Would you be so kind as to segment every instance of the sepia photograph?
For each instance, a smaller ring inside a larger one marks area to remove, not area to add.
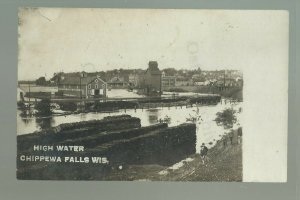
[[[244,152],[245,133],[244,124],[247,120],[244,116],[244,105],[250,101],[246,102],[244,86],[248,84],[245,78],[245,66],[252,64],[244,57],[263,52],[257,45],[265,38],[263,24],[256,23],[262,14],[253,12],[218,10],[133,9],[67,8],[24,8],[18,10],[18,72],[17,95],[17,180],[90,180],[113,181],[187,181],[210,182],[243,182],[244,156],[253,154]],[[247,77],[257,76],[248,70]],[[252,30],[261,36],[250,34]],[[265,88],[261,84],[257,90]],[[266,15],[264,20],[273,15]],[[270,39],[278,40],[275,33],[274,38]]]

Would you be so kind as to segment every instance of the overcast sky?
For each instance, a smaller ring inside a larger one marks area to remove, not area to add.
[[[160,69],[172,67],[178,69],[185,68],[190,69],[199,67],[204,70],[241,69],[245,68],[245,63],[249,63],[253,57],[263,52],[273,51],[273,41],[278,48],[278,39],[282,39],[282,24],[288,22],[279,15],[273,15],[273,11],[239,11],[205,10],[164,10],[122,9],[68,9],[50,8],[26,9],[19,9],[19,53],[18,80],[33,79],[46,75],[49,79],[55,72],[88,71],[98,71],[119,68],[129,69],[138,68],[146,69],[149,60],[157,60]]]

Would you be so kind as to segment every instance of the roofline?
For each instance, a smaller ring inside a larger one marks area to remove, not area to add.
[[[81,82],[81,85],[87,85],[94,81],[96,79],[97,79],[102,82],[102,83],[107,85],[107,82],[106,82],[100,78],[98,77],[96,77],[89,82],[85,83]],[[79,85],[79,83],[65,83],[59,82],[58,85]]]
[[[103,81],[101,78],[97,77],[94,77],[96,78],[91,80],[93,81],[88,82],[87,85],[91,83],[96,79],[97,79],[103,83],[107,85],[107,82]]]

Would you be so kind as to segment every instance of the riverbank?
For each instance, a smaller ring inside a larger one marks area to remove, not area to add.
[[[203,165],[199,154],[192,155],[177,165],[170,167],[166,167],[158,165],[132,165],[120,170],[117,168],[112,171],[109,176],[107,176],[105,180],[120,180],[141,181],[145,180],[154,181],[218,181],[241,182],[243,174],[242,159],[242,142],[238,143],[238,138],[237,131],[235,131],[233,143],[231,145],[229,135],[225,135],[222,139],[217,142],[215,146],[209,149],[206,162]],[[224,147],[224,139],[228,143]]]
[[[167,124],[163,123],[145,127],[141,127],[140,119],[126,115],[120,115],[118,116],[106,117],[101,120],[93,120],[74,123],[68,123],[30,134],[17,136],[17,175],[18,179],[47,179],[51,180],[56,179],[72,180],[77,179],[84,180],[89,179],[98,180],[102,180],[109,174],[111,170],[120,166],[152,164],[156,164],[168,166],[178,162],[190,155],[196,152],[195,144],[196,142],[196,124],[186,123],[172,127],[168,127]],[[96,158],[104,159],[108,162],[104,163],[95,161]],[[105,172],[100,173],[101,177],[96,177],[100,170],[104,170]],[[75,147],[81,151],[71,150]],[[68,160],[71,158],[77,161]]]
[[[224,135],[214,146],[209,149],[207,158],[203,164],[199,154],[191,154],[183,160],[171,166],[166,166],[156,162],[149,164],[145,163],[146,160],[139,160],[143,162],[139,164],[131,164],[126,156],[125,162],[116,163],[110,166],[100,165],[72,164],[74,165],[61,165],[61,163],[40,164],[35,167],[18,168],[18,178],[23,179],[62,179],[71,180],[78,179],[83,180],[130,181],[221,181],[238,182],[242,181],[242,137],[239,137],[237,129],[230,135]],[[125,133],[126,137],[133,135],[130,131],[134,130],[138,135],[145,134],[145,136],[138,136],[138,138],[145,138],[147,135],[158,132],[155,130],[162,128],[165,130],[166,125],[161,124],[155,126],[142,128],[144,133],[141,133],[135,129],[125,129],[120,132],[113,132],[115,137],[119,137]],[[91,145],[99,142],[91,142],[99,136],[95,135],[95,137],[88,137],[84,139],[80,139],[80,144]],[[109,140],[110,136],[108,134],[100,135],[99,141],[103,141],[104,137]],[[146,153],[153,148],[161,148],[161,145],[156,146],[150,145],[147,149]],[[166,155],[172,156],[180,154],[170,152]],[[170,148],[172,149],[181,152],[183,148]],[[124,154],[122,149],[122,153],[113,151],[119,155]],[[75,144],[77,140],[72,141],[66,140]],[[136,157],[131,154],[130,160]],[[151,161],[154,154],[151,152]],[[145,144],[150,144],[149,139]],[[69,125],[63,128],[70,128]],[[23,149],[18,146],[18,150]],[[148,129],[149,134],[145,133]],[[132,148],[137,145],[131,145]],[[232,137],[232,145],[230,137]],[[172,139],[167,140],[174,141]]]

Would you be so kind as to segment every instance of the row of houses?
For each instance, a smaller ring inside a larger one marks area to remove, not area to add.
[[[210,75],[205,72],[206,73],[208,77],[204,79],[204,78],[197,74],[192,76],[190,78],[177,75],[172,76],[167,74],[163,71],[159,74],[161,74],[161,89],[164,90],[170,88],[185,86],[233,86],[241,86],[243,85],[243,81],[241,77],[233,76],[232,77],[228,76],[225,79],[224,76],[217,76],[218,78],[215,76]],[[143,73],[135,73],[129,75],[129,85],[135,87],[139,88],[143,87],[143,83],[144,77]],[[149,68],[150,70],[154,71],[160,70],[157,68]],[[214,74],[214,71],[210,73]]]
[[[64,73],[60,75],[60,80],[58,83],[58,90],[61,95],[65,96],[85,98],[98,97],[107,97],[107,90],[118,88],[136,88],[139,94],[152,95],[161,94],[164,89],[183,86],[205,86],[209,85],[224,86],[240,86],[243,84],[243,80],[239,78],[235,79],[229,78],[222,80],[213,79],[205,80],[198,80],[193,78],[189,79],[180,77],[167,75],[165,72],[159,69],[157,61],[151,61],[148,63],[148,67],[146,71],[141,70],[136,73],[130,74],[127,79],[117,76],[112,78],[108,81],[106,81],[99,75],[94,73],[90,74],[85,72],[77,73]]]

